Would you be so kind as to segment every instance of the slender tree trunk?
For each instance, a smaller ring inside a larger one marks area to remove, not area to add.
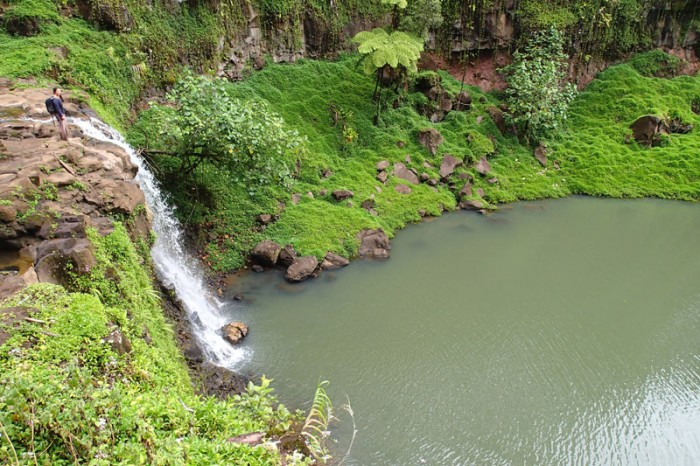
[[[377,98],[378,89],[380,84],[382,70],[381,68],[377,70],[377,74],[375,86],[373,94],[373,98]]]
[[[381,87],[380,86],[379,93],[377,100],[377,105],[375,119],[374,124],[375,122],[375,126],[378,126],[380,117],[381,109],[381,102],[382,92],[383,88]]]

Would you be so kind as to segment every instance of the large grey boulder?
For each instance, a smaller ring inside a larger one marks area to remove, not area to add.
[[[285,274],[285,280],[292,282],[300,282],[305,280],[312,276],[318,266],[318,259],[314,256],[305,256],[296,259],[288,268]]]
[[[252,260],[257,264],[265,266],[274,266],[277,262],[282,247],[278,244],[270,240],[264,240],[257,244],[250,254]]]

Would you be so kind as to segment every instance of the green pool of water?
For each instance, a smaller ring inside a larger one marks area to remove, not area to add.
[[[383,262],[363,261],[298,286],[285,285],[280,274],[251,274],[236,285],[247,301],[228,305],[230,316],[249,323],[251,330],[244,344],[249,356],[240,368],[273,377],[281,400],[293,407],[307,408],[319,378],[331,380],[330,393],[337,407],[350,398],[358,433],[346,464],[364,465],[563,464],[624,464],[675,465],[700,463],[700,206],[672,201],[571,198],[560,200],[516,204],[490,216],[460,212],[407,228],[394,239],[391,259]],[[335,459],[340,459],[351,438],[352,421],[341,413],[333,428]]]

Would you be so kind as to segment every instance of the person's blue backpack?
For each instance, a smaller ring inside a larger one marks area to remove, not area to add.
[[[46,110],[47,108],[48,113],[52,116],[56,115],[58,112],[55,106],[53,97],[49,97],[45,102]]]

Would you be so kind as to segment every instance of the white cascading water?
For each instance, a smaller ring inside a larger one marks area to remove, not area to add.
[[[181,226],[153,174],[141,158],[116,130],[93,117],[89,120],[68,118],[70,123],[81,128],[85,135],[97,140],[110,142],[124,149],[130,157],[132,163],[138,167],[138,173],[135,180],[145,194],[146,202],[153,214],[153,230],[156,234],[156,240],[151,251],[153,262],[160,280],[169,288],[173,289],[186,311],[194,334],[208,360],[220,366],[232,368],[245,357],[245,350],[233,347],[222,338],[219,329],[229,321],[220,311],[222,306],[210,293],[204,284],[203,274],[196,259],[186,250]]]

